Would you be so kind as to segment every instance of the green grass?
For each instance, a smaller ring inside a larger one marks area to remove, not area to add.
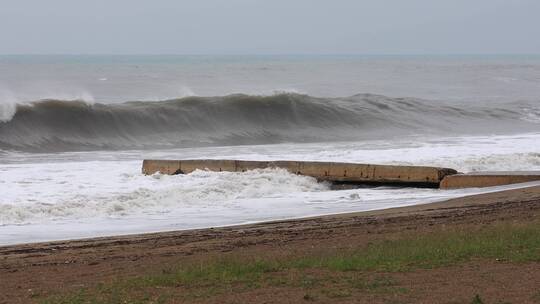
[[[478,294],[476,295],[474,295],[476,296],[472,299],[471,304],[482,304],[484,303]]]
[[[276,286],[300,288],[307,290],[320,288],[327,297],[347,297],[351,295],[351,290],[358,289],[368,292],[407,292],[394,286],[397,284],[384,277],[369,280],[358,278],[355,274],[372,271],[396,272],[422,268],[434,268],[468,261],[472,259],[494,259],[512,262],[523,262],[540,261],[540,222],[537,221],[525,224],[501,224],[474,231],[452,230],[441,230],[428,234],[416,235],[405,232],[396,239],[377,242],[359,250],[311,252],[301,257],[293,256],[285,258],[248,258],[237,256],[209,259],[196,265],[180,266],[175,269],[167,269],[158,274],[142,276],[101,285],[95,288],[81,290],[75,293],[50,297],[40,302],[44,304],[107,303],[166,303],[170,293],[181,288],[183,296],[188,298],[211,297],[226,292],[238,292],[268,286]],[[314,276],[304,275],[311,271],[327,273],[322,276]],[[332,275],[338,275],[339,280],[332,279]]]
[[[500,225],[472,233],[467,231],[443,231],[426,235],[410,236],[404,238],[376,243],[361,251],[338,253],[320,256],[310,256],[295,260],[291,266],[302,268],[322,267],[339,271],[363,271],[367,270],[390,271],[404,271],[414,268],[430,268],[443,266],[465,261],[475,258],[491,258],[513,262],[532,261],[540,261],[540,225],[536,222],[523,226]]]
[[[540,303],[540,290],[536,292],[531,298],[531,300],[535,303]]]

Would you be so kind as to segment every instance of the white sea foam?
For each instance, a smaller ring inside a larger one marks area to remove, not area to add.
[[[540,170],[539,133],[514,135],[436,138],[403,138],[395,140],[333,143],[194,148],[157,151],[111,151],[52,154],[7,153],[0,160],[0,231],[0,244],[130,233],[209,227],[324,214],[370,210],[424,203],[490,190],[476,189],[445,191],[433,189],[412,189],[378,188],[341,191],[328,191],[328,186],[308,177],[292,175],[282,170],[261,170],[239,173],[197,171],[188,175],[169,176],[163,175],[144,176],[140,172],[142,158],[199,158],[276,159],[342,161],[365,163],[431,165],[450,167],[463,171],[520,170]]]
[[[0,122],[7,122],[11,120],[15,114],[16,112],[16,108],[17,100],[15,96],[9,91],[4,89],[0,89]]]
[[[5,101],[5,100],[0,102],[0,122],[7,122],[11,120],[15,114],[16,112],[16,104],[15,102]]]
[[[146,156],[150,158],[177,158],[179,154],[184,158],[200,158],[202,154],[206,158],[237,158],[249,160],[297,160],[330,161],[403,165],[417,165],[450,167],[462,172],[483,171],[528,170],[540,170],[540,152],[539,148],[540,132],[514,135],[472,136],[444,137],[406,137],[401,139],[364,141],[360,142],[319,143],[311,144],[291,144],[227,147],[184,149],[150,152]]]
[[[261,94],[264,95],[275,95],[292,93],[295,94],[307,94],[307,92],[294,88],[280,88],[271,91],[271,94]]]
[[[523,119],[526,121],[536,123],[540,123],[540,107],[524,107],[520,109],[524,112],[524,114]]]
[[[184,85],[182,85],[177,88],[177,92],[173,98],[180,98],[193,96],[197,96],[197,94],[189,87]]]
[[[172,210],[188,206],[196,206],[200,208],[228,204],[237,200],[279,196],[299,192],[311,192],[328,190],[328,185],[318,182],[313,178],[290,174],[284,170],[270,169],[249,171],[244,173],[196,171],[191,174],[173,176],[161,175],[143,176],[138,173],[122,173],[119,169],[106,172],[94,179],[89,175],[90,180],[74,182],[69,182],[73,175],[73,163],[59,165],[63,169],[53,168],[44,163],[41,169],[49,170],[50,176],[32,177],[7,180],[7,187],[19,187],[21,191],[16,192],[9,196],[3,197],[0,206],[0,225],[25,224],[55,220],[74,219],[94,217],[119,217],[141,213],[166,213]],[[107,163],[94,163],[84,169],[95,175],[98,166],[107,166]],[[120,167],[131,172],[130,163]],[[42,184],[49,184],[53,187],[42,188]],[[108,175],[105,181],[98,181]]]

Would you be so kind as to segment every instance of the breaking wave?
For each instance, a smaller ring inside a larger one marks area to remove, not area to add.
[[[0,225],[19,225],[46,221],[51,220],[88,218],[95,217],[110,217],[117,218],[142,213],[147,215],[168,213],[175,209],[193,206],[200,208],[233,205],[240,200],[253,200],[302,192],[316,192],[329,190],[329,184],[323,182],[319,183],[315,178],[292,174],[283,169],[258,169],[245,172],[214,172],[197,170],[189,174],[172,176],[157,174],[150,176],[142,176],[138,173],[133,176],[125,177],[131,183],[144,182],[143,186],[126,193],[107,196],[102,193],[90,195],[77,194],[59,199],[55,195],[55,203],[47,202],[46,196],[41,196],[28,203],[17,202],[4,204],[0,203]],[[160,187],[152,186],[148,179],[153,179]]]
[[[379,95],[361,94],[343,98],[321,98],[292,93],[283,93],[270,96],[234,95],[214,97],[191,97],[155,102],[128,102],[119,104],[87,103],[82,101],[42,100],[25,104],[18,104],[13,108],[5,108],[10,115],[0,121],[0,149],[36,152],[132,149],[275,143],[284,142],[310,142],[377,138],[407,134],[425,134],[441,132],[448,134],[458,134],[484,131],[538,129],[539,125],[533,118],[530,105],[466,106],[447,105],[414,98],[392,98]]]

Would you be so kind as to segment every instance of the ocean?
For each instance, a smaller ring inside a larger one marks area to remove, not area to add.
[[[257,160],[315,160],[387,164],[406,164],[450,167],[462,172],[500,170],[540,170],[540,55],[366,56],[339,55],[207,56],[154,55],[150,56],[0,55],[0,245],[88,237],[220,226],[317,215],[370,210],[432,202],[450,198],[520,186],[451,190],[380,187],[332,191],[328,184],[275,169],[259,170],[241,173],[197,171],[187,176],[142,175],[141,166],[143,158],[227,158]]]

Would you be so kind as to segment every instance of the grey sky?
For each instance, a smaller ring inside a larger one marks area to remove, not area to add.
[[[454,53],[540,53],[540,0],[279,0],[47,0],[0,0],[0,54],[58,53],[63,54],[230,54],[323,53],[397,54]]]

